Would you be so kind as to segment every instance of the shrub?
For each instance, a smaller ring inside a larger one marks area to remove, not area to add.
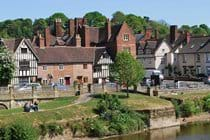
[[[49,132],[49,137],[53,137],[58,135],[62,135],[63,133],[63,127],[60,125],[53,123],[52,124],[48,124],[47,126],[48,134]]]
[[[33,127],[31,123],[23,121],[15,121],[15,122],[11,124],[7,127],[6,127],[3,129],[1,129],[1,133],[4,133],[3,136],[5,140],[7,139],[16,140],[36,140],[38,139],[38,135],[37,130]]]
[[[73,134],[74,137],[78,131],[82,131],[82,127],[83,127],[81,123],[79,123],[75,122],[75,123],[71,125],[71,130]]]
[[[195,105],[193,101],[188,100],[184,102],[180,107],[182,114],[181,112],[182,117],[188,117],[193,115],[194,113],[195,115],[196,109]]]
[[[210,95],[209,95],[205,97],[204,96],[203,102],[204,100],[204,110],[210,112]]]
[[[177,100],[173,99],[171,100],[173,101],[171,101],[174,106],[175,110],[176,118],[179,118],[181,116],[181,112],[180,105],[179,105]]]
[[[107,133],[108,132],[106,127],[105,126],[104,122],[102,120],[98,119],[87,119],[85,123],[86,130],[89,136],[100,137],[105,136]]]

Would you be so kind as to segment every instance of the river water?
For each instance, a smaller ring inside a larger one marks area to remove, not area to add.
[[[106,139],[107,140],[210,140],[210,124],[208,123],[201,123],[197,124],[194,124],[178,127],[164,128],[166,129],[153,130],[153,131],[136,134],[129,135]]]

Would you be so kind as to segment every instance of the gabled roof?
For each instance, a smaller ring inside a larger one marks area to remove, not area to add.
[[[111,42],[115,40],[123,24],[118,24],[120,25],[116,25],[112,26],[111,31],[111,35],[110,40]]]
[[[64,64],[81,63],[92,63],[94,64],[105,50],[106,50],[105,47],[86,47],[88,48],[82,47],[70,47],[62,46],[64,47],[58,46],[54,47],[52,47],[41,49],[43,48],[36,48],[36,51],[40,59],[41,60],[37,63],[44,64]]]
[[[38,61],[39,59],[35,51],[32,46],[32,44],[30,40],[31,39],[20,38],[18,39],[6,39],[3,41],[5,46],[13,53],[15,53],[16,49],[20,46],[20,44],[24,41],[28,47],[30,49],[37,59]]]
[[[140,41],[140,40],[144,38],[144,34],[136,34],[135,33],[136,43]]]
[[[188,44],[184,45],[182,49],[181,48],[179,53],[195,53],[199,50],[202,49],[204,51],[205,46],[207,41],[209,41],[210,37],[210,36],[200,36],[196,37],[192,37],[190,38],[190,42]]]
[[[145,55],[147,52],[146,50],[150,50],[151,53],[149,54],[155,54],[156,50],[158,49],[160,45],[164,40],[162,39],[157,39],[153,40],[147,40],[144,45],[142,45],[138,46],[138,50],[142,50]]]

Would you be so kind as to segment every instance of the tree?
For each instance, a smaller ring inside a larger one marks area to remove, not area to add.
[[[126,23],[131,27],[134,32],[134,33],[138,33],[143,31],[145,26],[147,25],[144,19],[139,16],[137,16],[133,14],[130,14],[126,15]]]
[[[103,27],[104,26],[106,21],[106,17],[97,11],[93,12],[90,12],[86,14],[85,14],[84,18],[88,19],[87,20],[88,25],[90,26],[99,27]]]
[[[13,61],[12,56],[6,47],[5,47],[1,45],[0,48],[0,86],[4,86],[8,85],[13,77],[14,69],[15,71],[15,66]]]
[[[128,90],[128,89],[130,86],[134,86],[138,84],[143,78],[145,73],[144,70],[143,66],[135,59],[133,58],[131,54],[126,51],[118,53],[116,57],[115,62],[112,66],[111,64],[111,71],[110,69],[111,74],[111,78],[112,77],[121,85],[126,85],[127,91],[127,97],[129,97]]]
[[[113,24],[122,24],[126,19],[126,17],[124,13],[120,11],[115,12],[112,16],[112,20],[111,20]]]
[[[37,32],[38,30],[40,34],[41,33],[43,35],[44,35],[44,31],[47,26],[47,23],[45,19],[41,18],[39,19],[35,19],[34,23],[33,24],[33,29],[35,35]]]
[[[45,20],[48,22],[48,25],[53,25],[54,21],[57,19],[61,19],[62,23],[62,24],[65,28],[68,21],[68,17],[63,13],[59,12],[57,13],[55,13]]]

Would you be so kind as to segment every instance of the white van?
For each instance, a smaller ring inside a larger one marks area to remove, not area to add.
[[[149,70],[145,70],[145,75],[142,85],[149,86],[151,85],[151,76],[154,75],[159,75],[160,80],[162,81],[164,78],[163,73],[162,75],[161,71],[153,69]]]

